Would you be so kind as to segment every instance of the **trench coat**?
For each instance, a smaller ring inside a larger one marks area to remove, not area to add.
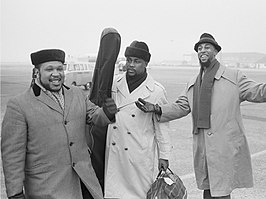
[[[104,113],[103,110],[92,103],[85,97],[80,89],[63,87],[65,99],[65,109],[63,111],[58,104],[47,95],[35,84],[34,86],[23,93],[9,100],[2,125],[2,134],[1,145],[3,166],[7,195],[8,197],[21,192],[24,187],[26,198],[30,198],[39,199],[43,198],[56,199],[82,199],[80,180],[82,181],[95,199],[102,199],[103,195],[100,185],[93,170],[87,145],[85,135],[85,124],[90,122],[100,125],[106,125],[110,122]]]
[[[146,198],[148,190],[158,174],[158,158],[169,159],[170,148],[171,150],[169,135],[169,123],[160,123],[155,119],[155,115],[151,113],[145,113],[138,109],[135,104],[139,97],[159,104],[163,104],[167,103],[164,87],[155,81],[148,75],[145,81],[137,88],[133,92],[129,93],[128,86],[126,80],[125,74],[118,76],[114,81],[112,91],[113,98],[117,105],[119,111],[116,115],[116,122],[108,125],[106,148],[105,173],[105,198],[134,199]]]
[[[266,83],[257,83],[245,76],[241,71],[227,68],[221,64],[215,76],[212,94],[211,105],[211,128],[202,130],[199,134],[193,134],[193,145],[194,167],[198,189],[206,189],[204,183],[204,177],[206,177],[206,166],[205,161],[207,161],[207,173],[209,180],[209,188],[211,191],[211,195],[215,197],[228,195],[236,188],[248,188],[253,186],[253,178],[252,173],[251,158],[240,110],[240,103],[244,101],[255,102],[266,102]],[[195,76],[187,85],[183,93],[178,97],[177,101],[162,107],[161,122],[168,121],[182,117],[190,113],[193,108],[193,90],[196,79]]]

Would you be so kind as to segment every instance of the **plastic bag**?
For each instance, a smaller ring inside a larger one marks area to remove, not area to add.
[[[147,195],[146,199],[187,199],[187,191],[181,179],[168,168],[169,172],[168,171],[164,172],[161,170],[157,176],[156,180],[155,181],[151,186],[151,187],[147,193]]]

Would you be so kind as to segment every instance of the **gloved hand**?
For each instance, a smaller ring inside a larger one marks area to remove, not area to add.
[[[151,112],[153,112],[160,115],[162,114],[161,109],[161,107],[157,104],[155,105],[142,99],[143,98],[138,98],[138,101],[135,102],[136,106],[141,110],[146,113]]]
[[[103,104],[103,110],[106,115],[109,119],[111,121],[113,120],[115,115],[118,111],[117,107],[113,99],[111,98],[107,98]]]
[[[166,171],[169,166],[169,161],[165,159],[159,159],[158,167],[159,171],[161,170]]]

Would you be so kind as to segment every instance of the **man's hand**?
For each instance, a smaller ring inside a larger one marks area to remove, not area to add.
[[[106,115],[109,119],[109,120],[113,120],[115,115],[118,111],[117,107],[113,99],[111,98],[107,98],[103,104],[103,110]]]
[[[157,104],[155,105],[142,99],[143,98],[138,98],[138,101],[135,102],[136,106],[141,110],[146,113],[151,112],[153,112],[159,115],[161,115],[162,114],[160,106]]]
[[[141,98],[138,98],[138,101],[135,102],[136,106],[141,110],[146,113],[151,112],[155,112],[155,105],[146,101]]]
[[[165,159],[159,159],[159,162],[158,166],[159,172],[161,170],[166,171],[169,166],[169,161]]]

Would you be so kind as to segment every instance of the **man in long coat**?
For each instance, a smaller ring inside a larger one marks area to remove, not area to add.
[[[62,50],[56,49],[46,49],[31,54],[31,59],[32,63],[35,67],[33,73],[34,78],[31,87],[23,93],[9,100],[2,125],[2,133],[1,146],[3,167],[6,189],[8,198],[21,198],[78,199],[87,198],[102,199],[103,195],[100,185],[93,170],[85,137],[85,128],[86,122],[101,126],[108,125],[113,118],[116,111],[116,107],[112,99],[107,99],[105,104],[102,109],[95,105],[86,98],[80,89],[74,87],[70,88],[63,85],[64,79],[64,74],[63,65],[65,61],[65,54]]]
[[[127,59],[127,72],[115,78],[112,89],[112,97],[115,101],[119,110],[116,116],[115,122],[109,125],[108,129],[106,145],[105,176],[105,198],[134,199],[141,198],[145,198],[149,189],[160,169],[166,170],[168,166],[168,162],[170,150],[170,144],[168,123],[159,123],[155,118],[155,114],[145,114],[136,107],[135,102],[139,97],[152,101],[153,103],[164,104],[167,102],[165,94],[165,90],[162,85],[157,82],[147,73],[146,68],[150,59],[150,55],[148,47],[144,42],[135,41],[125,50],[125,55]]]
[[[240,110],[240,103],[244,101],[255,102],[266,102],[266,83],[258,83],[248,78],[238,70],[230,69],[220,64],[214,56],[222,49],[215,40],[213,36],[207,33],[201,35],[199,42],[195,43],[194,50],[197,52],[200,63],[200,73],[188,83],[184,91],[178,98],[176,102],[161,106],[154,109],[154,105],[140,99],[138,104],[139,108],[146,112],[155,112],[161,116],[161,122],[168,121],[183,117],[192,111],[193,125],[193,144],[194,166],[195,174],[198,188],[204,190],[203,197],[207,199],[212,198],[229,198],[232,191],[236,188],[248,188],[253,186],[251,159]]]

